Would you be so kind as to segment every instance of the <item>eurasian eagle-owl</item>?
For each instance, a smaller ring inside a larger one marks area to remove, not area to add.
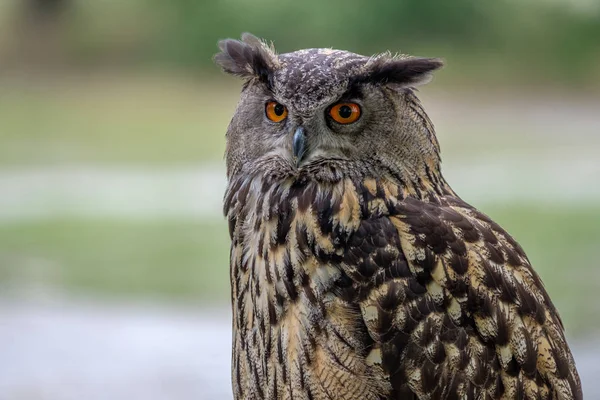
[[[221,40],[215,60],[226,72],[246,78],[238,107],[228,129],[226,155],[228,184],[224,208],[232,241],[230,255],[233,319],[232,385],[235,399],[575,399],[582,399],[580,381],[556,310],[519,244],[494,221],[459,198],[444,179],[440,169],[440,150],[431,122],[412,89],[443,64],[437,59],[384,55],[369,57],[332,49],[308,49],[280,55],[253,35],[244,34],[241,41]]]

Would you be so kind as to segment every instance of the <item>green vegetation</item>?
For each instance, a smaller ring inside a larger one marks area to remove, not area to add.
[[[228,37],[239,37],[241,32],[249,31],[273,41],[281,52],[308,47],[336,47],[369,54],[389,50],[426,56],[443,56],[453,68],[439,74],[441,82],[453,84],[476,83],[489,85],[550,84],[575,85],[581,88],[598,87],[600,60],[600,8],[597,2],[580,0],[566,2],[534,0],[500,0],[495,2],[470,0],[408,0],[396,1],[380,0],[360,1],[334,0],[330,1],[306,0],[301,2],[225,0],[143,0],[115,1],[71,0],[66,13],[57,14],[61,51],[74,66],[130,65],[157,65],[216,71],[210,60],[216,49],[216,40]],[[0,33],[4,33],[0,46],[16,35],[11,27],[17,27],[22,10],[19,0],[6,0],[0,7]]]
[[[229,241],[224,220],[205,221],[171,220],[137,221],[133,220],[52,220],[0,225],[0,281],[26,286],[38,282],[72,292],[82,291],[120,297],[154,297],[198,301],[224,304],[229,298],[228,273],[228,251]],[[597,262],[597,242],[600,237],[600,207],[566,208],[538,208],[507,205],[503,207],[482,208],[493,218],[503,225],[521,243],[553,298],[571,334],[578,334],[590,329],[600,329],[600,321],[595,317],[600,311],[600,305],[589,301],[589,295],[600,290],[600,277]]]
[[[301,47],[338,47],[365,53],[381,52],[390,49],[411,54],[445,57],[454,68],[441,74],[442,81],[449,83],[465,82],[532,83],[574,84],[584,87],[594,82],[600,68],[600,8],[596,2],[583,0],[568,2],[531,0],[520,1],[502,0],[491,2],[468,0],[441,1],[437,0],[408,0],[398,1],[378,0],[351,2],[346,0],[289,2],[267,0],[255,1],[233,0],[174,0],[166,2],[161,0],[101,1],[77,0],[72,2],[71,12],[64,14],[64,36],[66,49],[74,61],[79,64],[134,63],[148,63],[216,70],[209,61],[216,50],[216,40],[227,37],[239,37],[241,32],[249,31],[274,41],[280,51],[289,51]]]
[[[137,76],[103,77],[96,80],[63,79],[56,82],[41,81],[34,85],[13,82],[0,90],[3,94],[0,98],[0,164],[49,164],[62,162],[93,163],[137,163],[163,163],[168,162],[184,163],[222,159],[225,142],[225,130],[234,109],[239,88],[235,88],[233,81],[223,85],[222,94],[212,86],[195,80],[151,78]]]
[[[228,264],[229,242],[226,221],[205,222],[178,220],[141,221],[129,220],[62,220],[37,220],[29,222],[3,223],[0,227],[0,281],[22,287],[34,284],[55,286],[62,290],[78,291],[102,295],[195,299],[208,303],[228,300]]]

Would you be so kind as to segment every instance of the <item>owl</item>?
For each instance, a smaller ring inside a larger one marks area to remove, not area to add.
[[[384,54],[369,57],[333,49],[308,49],[282,54],[248,33],[240,40],[221,40],[215,61],[226,72],[246,79],[239,103],[227,131],[226,160],[228,184],[223,205],[231,236],[230,265],[233,324],[232,384],[235,399],[355,400],[410,399],[583,399],[580,380],[556,309],[520,245],[493,220],[461,199],[444,179],[440,166],[440,149],[432,123],[415,93],[415,87],[428,81],[433,71],[443,66],[441,60]]]

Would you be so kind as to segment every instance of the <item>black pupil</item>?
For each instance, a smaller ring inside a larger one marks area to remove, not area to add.
[[[273,109],[275,114],[278,116],[282,116],[284,114],[285,110],[284,106],[280,104],[276,104]]]
[[[340,117],[344,119],[346,119],[350,118],[352,114],[352,108],[346,105],[344,105],[340,107],[338,112]]]

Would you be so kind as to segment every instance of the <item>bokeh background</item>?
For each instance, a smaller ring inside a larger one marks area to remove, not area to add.
[[[228,238],[220,204],[225,185],[223,156],[225,131],[242,83],[221,73],[211,62],[218,40],[248,31],[273,41],[280,52],[309,47],[336,47],[369,54],[389,50],[417,55],[443,57],[448,64],[420,94],[436,126],[443,152],[445,175],[459,194],[503,225],[522,244],[561,313],[582,375],[586,398],[599,398],[600,316],[600,150],[600,0],[502,0],[491,2],[472,0],[329,1],[219,0],[0,0],[0,399],[181,399],[231,398],[229,383],[230,338],[228,268]]]

